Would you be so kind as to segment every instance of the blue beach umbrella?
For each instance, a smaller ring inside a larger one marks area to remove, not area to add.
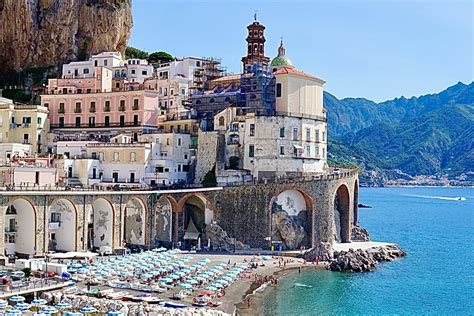
[[[57,304],[56,303],[55,307],[61,310],[62,309],[67,309],[72,307],[72,305],[70,303],[66,302],[61,302]]]
[[[65,312],[64,315],[67,316],[82,316],[85,314],[78,312]]]
[[[6,308],[8,306],[8,302],[6,300],[0,299],[0,309]]]
[[[184,283],[179,286],[182,288],[187,289],[191,289],[192,287],[193,286],[187,283]]]
[[[79,312],[86,313],[93,313],[97,312],[97,309],[95,307],[91,306],[85,306],[79,310],[81,311]]]
[[[21,302],[25,301],[25,297],[17,295],[11,297],[10,296],[9,301],[17,303],[17,302]]]
[[[22,315],[22,311],[17,309],[9,309],[11,310],[7,310],[5,313],[6,316],[17,316]]]
[[[123,316],[124,314],[123,312],[117,311],[110,311],[105,315],[110,316]]]
[[[41,310],[41,313],[48,314],[48,315],[51,314],[58,313],[59,311],[59,310],[52,306],[47,306]]]
[[[17,309],[21,311],[26,311],[30,309],[31,305],[27,303],[21,302],[20,302],[15,305],[15,309]]]
[[[44,299],[39,299],[38,298],[34,299],[31,303],[32,305],[37,306],[46,305],[47,303],[48,302]]]

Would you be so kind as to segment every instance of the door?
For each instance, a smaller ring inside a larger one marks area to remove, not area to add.
[[[95,127],[95,117],[89,117],[89,127]]]
[[[135,183],[135,174],[136,173],[132,172],[130,174],[130,181],[131,183]]]
[[[68,166],[68,177],[71,178],[72,177],[72,173],[73,169],[71,165],[69,168]]]
[[[95,168],[93,168],[92,173],[92,179],[96,179],[97,173],[97,169]]]
[[[121,127],[125,126],[125,116],[121,115],[120,118],[120,125]]]
[[[113,180],[113,183],[118,183],[118,172],[113,172],[112,176]]]

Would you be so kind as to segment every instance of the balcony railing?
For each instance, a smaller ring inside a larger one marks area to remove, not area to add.
[[[95,113],[96,112],[96,108],[95,107],[91,107],[89,110],[90,113]]]
[[[125,106],[119,106],[119,111],[125,111]]]
[[[81,113],[82,112],[81,108],[75,108],[74,113]]]
[[[61,225],[60,224],[62,223],[58,222],[50,222],[48,226],[50,230],[52,230],[59,229]]]
[[[104,112],[110,112],[110,106],[105,106],[104,108]]]
[[[50,124],[51,128],[87,128],[91,127],[98,128],[119,127],[136,127],[141,126],[141,122],[139,121],[137,122],[111,122],[107,124],[105,123],[95,123],[94,126],[90,126],[89,123],[85,123],[77,124],[73,123],[63,124]]]
[[[64,108],[60,108],[58,111],[59,114],[64,114],[65,113],[65,109]]]
[[[131,109],[135,110],[139,110],[139,106],[137,105],[133,105],[133,108]]]

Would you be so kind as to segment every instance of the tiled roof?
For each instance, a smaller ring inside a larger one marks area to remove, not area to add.
[[[304,72],[298,70],[293,67],[286,66],[279,69],[275,72],[274,73],[275,76],[280,75],[284,75],[288,74],[289,75],[293,75],[303,77],[310,79],[316,80],[322,82],[320,83],[325,83],[325,81],[319,78],[313,76]]]

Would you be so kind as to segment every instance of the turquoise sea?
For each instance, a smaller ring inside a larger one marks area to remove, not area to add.
[[[369,231],[373,240],[396,242],[408,253],[407,257],[390,263],[380,264],[378,271],[358,274],[343,273],[315,270],[305,270],[301,274],[295,273],[281,279],[276,290],[266,295],[264,302],[265,315],[352,315],[383,314],[414,315],[439,314],[474,315],[474,189],[464,188],[373,188],[360,190],[360,203],[372,205],[372,209],[360,209],[359,216],[361,226],[366,227]],[[296,283],[310,284],[313,288],[292,287]],[[466,197],[465,201],[449,200],[453,197]]]

